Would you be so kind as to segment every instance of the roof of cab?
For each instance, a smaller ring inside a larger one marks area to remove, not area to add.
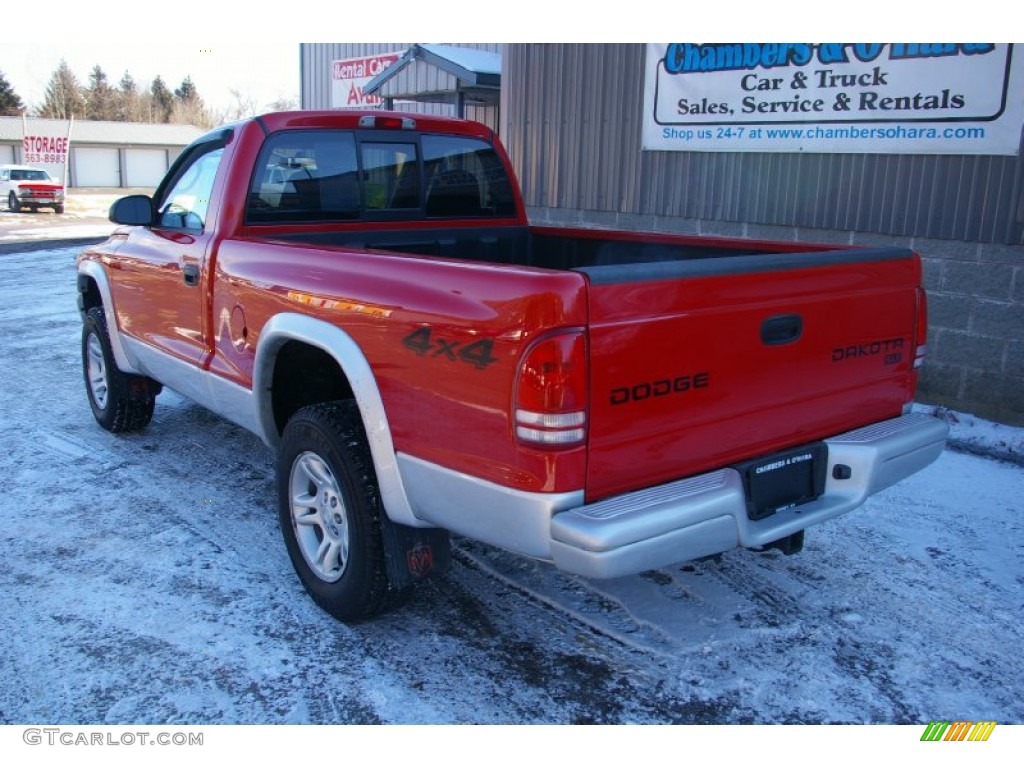
[[[378,129],[405,130],[429,133],[448,133],[487,138],[491,137],[493,133],[490,128],[478,122],[451,117],[381,110],[323,110],[319,111],[299,111],[268,113],[252,118],[262,124],[267,133],[282,130],[309,128],[365,129],[370,130]],[[369,124],[364,118],[372,118],[378,125]]]

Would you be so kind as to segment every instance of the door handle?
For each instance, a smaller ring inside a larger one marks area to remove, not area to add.
[[[184,283],[189,286],[197,286],[199,283],[200,270],[198,264],[184,264],[182,270]]]
[[[797,314],[790,314],[772,317],[765,320],[761,328],[761,340],[766,345],[772,346],[788,344],[798,340],[802,336],[803,326],[803,321],[801,316]]]

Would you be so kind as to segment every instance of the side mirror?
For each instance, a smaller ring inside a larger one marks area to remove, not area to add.
[[[110,209],[108,219],[114,223],[137,226],[150,226],[154,220],[153,199],[145,195],[131,195],[119,199],[114,202]]]

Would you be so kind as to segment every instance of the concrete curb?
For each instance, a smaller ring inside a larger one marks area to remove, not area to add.
[[[80,247],[101,243],[108,239],[107,235],[95,237],[37,240],[29,240],[7,243],[0,243],[0,255],[5,255],[45,250],[50,250],[63,248]]]
[[[951,451],[993,459],[1024,467],[1024,428],[989,421],[971,414],[957,411],[941,406],[917,403],[914,411],[931,415],[943,420],[950,426],[950,432],[947,442],[947,448]]]
[[[1024,454],[1009,447],[1002,447],[968,441],[957,438],[950,437],[947,442],[947,449],[955,452],[973,455],[998,460],[1018,466],[1024,467]]]

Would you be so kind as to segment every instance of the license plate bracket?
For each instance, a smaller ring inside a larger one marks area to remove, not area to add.
[[[819,442],[733,465],[743,479],[748,517],[752,520],[759,520],[818,498],[824,493],[828,460],[828,452],[826,443]]]

